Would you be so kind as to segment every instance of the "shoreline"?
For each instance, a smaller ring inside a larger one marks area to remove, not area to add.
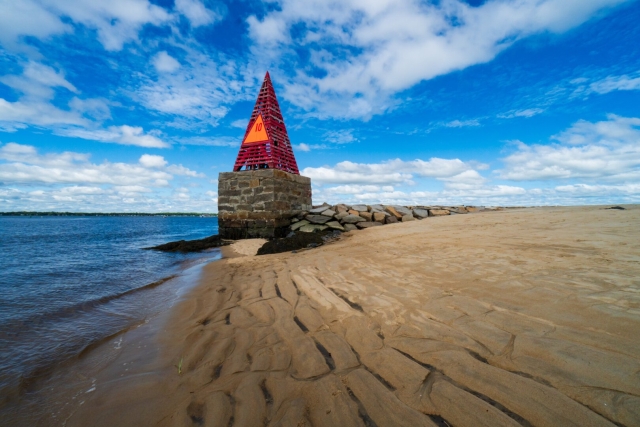
[[[132,297],[147,299],[151,298],[161,305],[154,307],[142,317],[116,331],[88,343],[62,359],[53,361],[47,366],[36,367],[27,375],[16,379],[16,384],[7,383],[6,394],[3,394],[0,409],[0,424],[27,425],[56,425],[56,417],[43,413],[40,407],[45,404],[47,410],[59,412],[74,401],[82,388],[84,377],[91,377],[93,369],[85,359],[99,360],[92,365],[100,367],[115,356],[112,350],[121,350],[124,337],[137,336],[138,330],[153,322],[161,322],[176,304],[180,302],[198,282],[197,276],[205,265],[218,261],[224,257],[219,247],[212,250],[203,251],[200,256],[185,259],[177,266],[178,270],[158,280],[122,293],[90,302],[93,309],[103,309],[112,302],[124,303],[124,299]],[[65,389],[66,396],[56,393],[56,401],[47,403],[47,394],[55,389]],[[18,414],[26,407],[34,409],[35,413],[29,413],[24,417]],[[76,369],[85,370],[87,375],[81,374],[80,382],[77,375],[72,373]],[[61,405],[60,400],[66,399],[70,401]],[[86,309],[87,305],[83,304],[78,307]]]
[[[640,285],[637,262],[639,206],[620,212],[589,206],[564,208],[536,208],[433,219],[347,233],[337,242],[307,251],[250,257],[251,244],[222,247],[223,259],[203,265],[196,283],[169,311],[120,337],[120,344],[104,343],[79,362],[97,374],[76,382],[88,386],[70,401],[84,403],[66,407],[51,425],[91,425],[232,425],[321,425],[361,425],[369,420],[379,425],[434,425],[443,421],[457,425],[518,425],[522,424],[609,425],[613,422],[630,425],[640,422],[638,382],[640,339],[635,332],[640,324]],[[111,353],[110,344],[120,352],[106,362],[100,350]],[[50,390],[50,400],[59,399],[59,390]]]

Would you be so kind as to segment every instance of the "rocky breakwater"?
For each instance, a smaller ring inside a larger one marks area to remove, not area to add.
[[[313,207],[309,212],[302,212],[291,220],[290,230],[294,232],[320,232],[330,229],[343,231],[351,231],[401,222],[405,222],[441,216],[456,214],[465,214],[479,212],[485,210],[494,210],[502,208],[490,208],[467,206],[446,207],[442,206],[409,206],[387,205],[349,205],[343,204],[331,205],[325,204]]]

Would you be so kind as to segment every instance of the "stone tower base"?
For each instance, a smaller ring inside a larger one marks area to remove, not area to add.
[[[260,169],[256,170],[220,173],[218,187],[218,213],[219,233],[222,238],[229,239],[264,238],[284,237],[287,233],[291,218],[303,211],[309,211],[311,207],[311,182],[310,178],[274,169]]]

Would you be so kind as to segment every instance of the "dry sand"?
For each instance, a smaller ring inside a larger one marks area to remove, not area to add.
[[[172,311],[169,321],[152,336],[125,336],[128,349],[94,375],[95,390],[82,396],[83,403],[70,413],[66,426],[264,426],[519,426],[571,426],[640,425],[640,206],[621,211],[593,207],[524,209],[436,218],[369,229],[352,233],[338,242],[312,250],[266,256],[230,258],[207,265],[202,283]],[[250,242],[234,248],[250,255]]]

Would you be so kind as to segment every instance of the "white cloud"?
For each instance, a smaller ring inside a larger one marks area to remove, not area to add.
[[[47,101],[35,100],[20,100],[13,102],[9,102],[4,99],[0,98],[0,123],[2,127],[11,128],[23,128],[27,125],[45,126],[58,125],[77,125],[81,126],[88,125],[88,121],[81,116],[77,111],[68,111],[62,110],[54,106]]]
[[[615,76],[610,76],[592,83],[588,86],[590,91],[600,94],[604,94],[619,90],[640,90],[640,73],[635,77],[627,75]]]
[[[375,164],[365,164],[346,161],[341,162],[332,167],[325,166],[316,168],[308,167],[303,170],[301,174],[311,177],[317,184],[330,183],[363,184],[388,184],[409,183],[413,177],[413,174],[424,177],[441,178],[448,178],[472,169],[472,165],[457,159],[447,159],[433,158],[427,161],[418,159],[411,161],[406,161],[395,159]]]
[[[31,61],[25,64],[22,75],[8,75],[0,77],[1,82],[26,95],[49,99],[53,96],[53,90],[50,88],[58,87],[62,87],[74,93],[78,93],[78,90],[69,82],[65,78],[63,73],[43,64]]]
[[[180,68],[180,63],[176,59],[171,56],[165,51],[161,51],[153,57],[152,62],[154,66],[158,72],[172,72]]]
[[[162,168],[166,166],[168,162],[164,158],[163,156],[155,155],[144,154],[139,158],[139,163],[148,168]]]
[[[440,178],[441,180],[445,182],[445,189],[454,190],[474,190],[481,186],[485,183],[486,179],[480,175],[477,171],[473,170],[468,170],[458,174],[450,177]]]
[[[311,147],[307,144],[305,143],[302,143],[295,145],[295,148],[299,150],[304,152],[308,152],[311,151]]]
[[[358,140],[353,136],[353,129],[344,129],[343,130],[333,131],[329,131],[324,134],[324,140],[330,143],[339,144],[343,144],[355,142]]]
[[[141,165],[105,162],[101,164],[90,163],[88,154],[69,152],[54,154],[40,155],[34,147],[9,142],[0,148],[0,158],[10,162],[0,164],[0,180],[6,183],[66,183],[83,184],[148,185],[165,186],[172,177],[169,173],[162,171],[149,170]]]
[[[310,51],[310,68],[315,70],[313,75],[306,75],[302,67],[285,87],[288,100],[318,117],[359,118],[367,119],[395,106],[394,95],[422,81],[476,64],[487,62],[518,40],[542,32],[562,32],[581,24],[603,9],[620,4],[625,0],[597,0],[589,2],[574,0],[495,0],[473,7],[461,1],[423,2],[416,0],[383,0],[375,2],[356,0],[313,0],[305,2],[283,0],[260,20],[253,16],[248,19],[249,33],[255,44],[255,51],[263,49],[288,60],[292,48],[303,47]],[[304,29],[300,36],[292,36],[291,30],[294,26]],[[323,77],[317,77],[317,70],[323,71]]]
[[[568,129],[553,137],[558,143],[547,145],[527,145],[520,142],[516,151],[504,159],[506,168],[497,172],[501,178],[518,181],[562,179],[596,179],[619,182],[640,180],[640,118],[628,118],[610,115],[608,120],[594,123],[581,120]]]
[[[222,17],[211,10],[206,8],[203,3],[197,0],[175,0],[175,9],[188,18],[193,27],[197,27],[214,23],[214,22]]]
[[[292,146],[297,150],[305,152],[308,152],[312,150],[321,150],[332,149],[336,147],[335,145],[319,144],[313,144],[302,143]]]
[[[9,130],[19,128],[24,128],[30,125],[46,127],[54,127],[66,125],[72,125],[85,127],[90,125],[90,122],[85,116],[101,120],[107,119],[111,117],[109,101],[99,98],[81,99],[75,95],[69,102],[70,110],[65,110],[53,105],[52,101],[56,96],[56,89],[63,88],[62,92],[68,91],[76,94],[80,94],[76,87],[66,79],[63,72],[42,64],[31,61],[25,64],[21,75],[7,75],[0,77],[0,81],[22,94],[19,99],[12,103],[0,97],[0,127]]]
[[[504,113],[498,114],[497,117],[500,118],[505,118],[509,119],[518,117],[522,117],[529,118],[534,116],[540,114],[546,110],[539,108],[530,108],[528,109],[518,110],[514,110]]]
[[[84,116],[89,116],[99,120],[111,118],[109,106],[110,102],[99,98],[81,99],[74,96],[69,102],[69,110],[60,109],[51,102],[55,96],[55,88],[61,87],[73,93],[79,93],[75,86],[66,80],[63,73],[40,63],[30,62],[25,65],[21,75],[9,75],[1,77],[0,81],[23,94],[16,102],[10,102],[0,98],[0,128],[11,131],[31,125],[51,128],[55,134],[97,141],[157,148],[165,148],[171,146],[152,133],[145,133],[141,127],[124,125],[120,126],[111,126],[106,129],[94,129],[98,127]]]
[[[239,64],[233,59],[217,53],[215,57],[186,46],[181,46],[186,53],[181,59],[181,67],[170,73],[161,73],[157,76],[141,76],[128,90],[133,99],[149,110],[171,116],[173,120],[164,122],[166,125],[189,130],[205,128],[209,126],[217,126],[218,122],[227,114],[231,105],[240,101],[254,99],[259,77],[246,69],[246,64]]]
[[[175,142],[185,145],[210,146],[231,147],[235,147],[240,145],[243,136],[231,137],[233,136],[195,136],[193,137],[186,137],[174,138]]]
[[[103,98],[98,98],[82,99],[75,97],[68,103],[71,110],[83,115],[93,118],[100,121],[112,118],[111,117],[110,106],[113,103]]]
[[[391,186],[349,185],[314,189],[313,194],[314,205],[326,201],[330,203],[342,203],[393,204],[410,206],[425,205],[438,205],[453,206],[463,204],[498,205],[530,204],[536,198],[525,189],[521,187],[502,185],[479,186],[475,188],[461,189],[446,188],[438,191],[406,191],[395,189]],[[541,202],[538,198],[537,205]]]
[[[232,122],[231,122],[230,126],[233,127],[242,129],[246,129],[248,124],[248,120],[246,119],[239,119]]]
[[[181,165],[170,165],[165,169],[169,172],[175,175],[180,175],[201,178],[205,178],[206,176],[204,174],[193,171]]]
[[[615,185],[600,185],[578,184],[564,185],[555,187],[556,192],[567,193],[574,195],[597,196],[626,195],[632,195],[636,196],[640,195],[640,184],[636,183],[625,183],[627,184]]]
[[[96,141],[126,145],[131,145],[150,148],[167,148],[171,145],[150,133],[145,133],[142,127],[123,125],[121,126],[111,126],[106,129],[95,130],[73,127],[67,127],[54,130],[56,134],[69,137],[73,137]]]
[[[466,127],[473,127],[480,126],[480,123],[478,119],[473,119],[469,120],[465,120],[463,121],[458,120],[454,120],[450,122],[444,124],[445,127],[455,128]]]
[[[325,188],[324,192],[328,194],[357,194],[377,192],[394,192],[394,186],[366,185],[342,185],[340,186]]]
[[[42,154],[33,146],[11,143],[0,145],[0,205],[3,211],[32,210],[40,211],[44,210],[120,212],[165,212],[169,211],[216,212],[217,195],[193,181],[193,177],[206,178],[203,174],[199,174],[181,165],[170,164],[162,156],[144,155],[136,162],[130,163],[104,161],[100,163],[91,163],[89,154],[72,152],[58,152]]]
[[[139,30],[146,24],[160,25],[167,22],[172,18],[165,10],[152,4],[146,0],[113,0],[97,2],[90,0],[61,1],[51,0],[43,0],[39,1],[27,0],[14,1],[10,0],[1,0],[0,7],[3,12],[0,16],[0,42],[5,46],[17,48],[21,38],[25,36],[32,36],[42,39],[54,35],[72,31],[72,27],[62,19],[63,17],[97,31],[98,38],[106,49],[116,51],[121,49],[124,43],[137,39]]]
[[[180,165],[161,166],[163,159],[159,156],[142,155],[138,163],[111,163],[106,161],[100,164],[91,163],[89,154],[71,152],[55,153],[40,155],[34,146],[8,143],[0,147],[0,159],[6,162],[0,164],[0,180],[6,184],[16,183],[31,184],[75,184],[81,186],[89,186],[99,184],[105,184],[121,186],[139,186],[166,187],[174,175],[203,176]]]
[[[33,36],[42,39],[54,34],[58,34],[72,31],[72,26],[61,21],[57,15],[39,3],[33,0],[23,0],[19,1],[7,0],[0,0],[0,8],[2,12],[0,15],[0,43],[5,47],[17,49],[20,36]]]

